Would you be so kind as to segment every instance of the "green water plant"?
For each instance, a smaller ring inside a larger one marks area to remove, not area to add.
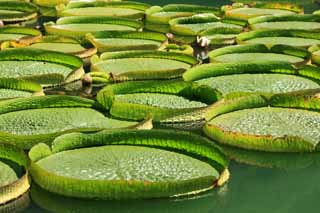
[[[201,36],[204,30],[204,35],[214,35],[222,37],[225,35],[228,40],[228,34],[234,34],[235,31],[240,32],[242,31],[242,27],[238,25],[227,23],[223,23],[220,18],[210,13],[204,14],[198,14],[188,17],[175,18],[169,21],[170,28],[170,32],[174,34],[173,40],[184,43],[191,43],[195,41],[197,36]],[[219,33],[223,31],[225,33]]]
[[[263,44],[245,44],[239,45],[230,46],[213,50],[209,53],[210,63],[227,63],[242,62],[265,61],[281,61],[288,62],[294,64],[300,64],[309,63],[311,58],[310,52],[305,49],[301,48],[284,45],[276,45],[269,47]]]
[[[239,34],[237,38],[237,44],[249,43],[260,44],[264,44],[268,46],[273,46],[277,44],[289,45],[291,46],[307,48],[314,45],[320,44],[319,33],[315,31],[306,30],[274,29],[263,29],[259,30],[256,30]]]
[[[188,4],[169,4],[162,7],[158,6],[153,6],[146,10],[146,14],[145,27],[148,30],[159,32],[167,33],[171,31],[170,30],[169,21],[175,18],[192,16],[201,13],[208,13],[220,16],[220,10],[221,9],[212,7],[196,5]]]
[[[0,78],[0,100],[14,98],[28,97],[35,96],[39,96],[44,95],[43,90],[40,84],[37,83],[32,81],[22,80],[10,78]]]
[[[7,203],[19,197],[24,194],[29,190],[30,186],[27,169],[29,165],[29,160],[25,153],[21,150],[13,146],[0,144],[0,167],[1,171],[0,176],[0,210],[2,207],[2,205]],[[4,209],[8,209],[5,206]]]
[[[209,109],[209,105],[215,102],[221,98],[221,94],[217,91],[206,86],[202,86],[189,82],[184,82],[180,80],[172,80],[168,81],[150,81],[126,82],[107,86],[100,91],[97,96],[97,101],[103,106],[110,111],[111,115],[117,118],[133,120],[142,120],[148,117],[152,117],[153,121],[165,123],[170,122],[189,122],[203,120],[205,112]]]
[[[6,100],[0,102],[1,107],[0,114],[0,144],[13,144],[27,150],[39,142],[50,144],[57,136],[67,133],[74,132],[93,132],[105,129],[131,127],[135,128],[138,123],[117,120],[106,117],[104,114],[98,111],[99,107],[95,101],[74,96],[67,96],[52,95],[48,96],[21,98]]]
[[[320,115],[319,89],[301,91],[290,93],[278,94],[269,96],[267,95],[255,94],[248,96],[244,96],[234,99],[224,100],[217,104],[216,107],[207,113],[207,122],[204,128],[205,134],[217,141],[221,143],[245,149],[256,150],[270,152],[318,152]]]
[[[209,86],[219,91],[224,97],[242,94],[247,94],[259,92],[260,93],[273,94],[297,91],[308,89],[315,89],[319,88],[319,68],[317,67],[306,65],[300,67],[296,67],[289,62],[273,61],[262,61],[224,63],[206,64],[195,67],[182,74],[185,81],[192,81],[202,85]]]
[[[44,144],[39,144],[33,147],[28,154],[31,159],[31,174],[35,182],[41,187],[51,192],[70,197],[113,200],[132,199],[141,199],[180,196],[192,193],[197,193],[211,189],[216,186],[222,185],[228,178],[227,166],[228,162],[218,146],[211,141],[203,137],[186,132],[162,130],[115,130],[111,131],[103,131],[91,134],[76,133],[64,135],[56,139],[51,147]],[[77,159],[82,159],[80,163]]]
[[[62,4],[56,7],[59,17],[66,16],[100,16],[121,17],[135,19],[140,19],[144,18],[145,14],[145,10],[149,8],[150,5],[143,3],[131,1],[98,1],[100,0],[92,1],[85,1],[82,0],[78,1],[71,1],[66,5]]]
[[[0,78],[12,78],[30,80],[37,82],[45,86],[49,86],[71,82],[79,79],[85,73],[82,67],[83,63],[81,59],[75,56],[58,52],[53,51],[30,48],[16,48],[14,49],[7,49],[0,52],[0,65],[1,69]]]
[[[5,26],[0,28],[0,37],[1,49],[4,49],[13,45],[16,46],[22,46],[27,45],[37,40],[42,36],[40,31],[32,28],[23,27],[11,26]]]
[[[48,22],[43,25],[47,33],[49,34],[73,37],[80,39],[83,39],[87,33],[93,33],[103,31],[137,31],[143,28],[143,23],[139,21],[126,18],[115,17],[99,16],[72,16],[68,17],[64,17],[57,19],[56,23],[52,22]]]
[[[23,1],[0,1],[0,8],[1,12],[0,19],[5,25],[10,24],[15,24],[26,25],[31,24],[33,25],[36,20],[38,16],[38,7],[35,5],[31,3]]]
[[[149,32],[134,32],[130,31],[126,32],[119,32],[111,31],[113,32],[103,31],[104,32],[99,32],[91,34],[86,34],[86,39],[90,41],[98,50],[100,52],[113,52],[117,51],[140,50],[157,50],[165,46],[167,42],[167,37],[161,33]]]
[[[224,13],[225,20],[228,22],[235,23],[242,25],[247,25],[249,19],[261,16],[271,15],[276,16],[285,15],[289,15],[297,13],[304,13],[303,8],[294,4],[286,3],[276,3],[272,2],[268,3],[260,2],[254,2],[252,3],[247,4],[239,3],[235,3],[231,5],[227,5],[222,7],[222,9]]]
[[[142,50],[138,51],[128,51],[104,53],[99,57],[94,55],[91,60],[91,69],[90,76],[95,77],[93,80],[105,82],[117,82],[122,81],[143,80],[170,79],[179,78],[188,69],[198,63],[197,59],[190,55],[175,52],[153,51],[145,51]]]
[[[320,16],[318,15],[306,14],[293,14],[291,15],[280,15],[276,16],[272,15],[266,16],[262,16],[254,18],[249,19],[248,21],[251,29],[255,30],[262,29],[281,29],[304,30],[319,31],[320,29]]]

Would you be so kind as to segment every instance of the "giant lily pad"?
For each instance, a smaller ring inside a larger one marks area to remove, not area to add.
[[[313,45],[315,46],[311,46],[308,50],[312,53],[312,63],[317,64],[319,65],[320,63],[320,45]]]
[[[310,53],[307,50],[299,48],[283,45],[276,45],[269,48],[265,45],[261,44],[246,44],[240,45],[232,46],[221,48],[214,50],[209,53],[210,62],[215,63],[226,63],[241,62],[264,61],[282,61],[297,64],[305,63],[309,61],[311,57]]]
[[[29,183],[27,169],[29,162],[27,157],[23,151],[16,148],[12,146],[0,144],[0,172],[1,170],[0,177],[0,206],[4,204],[17,198],[27,192],[30,186]]]
[[[289,15],[297,13],[302,13],[304,9],[300,7],[292,4],[270,3],[254,3],[250,5],[246,5],[241,3],[236,3],[231,6],[225,6],[222,8],[225,14],[225,17],[228,21],[233,22],[240,24],[242,24],[241,23],[245,25],[249,19],[261,16],[272,15],[276,16],[285,15]]]
[[[163,79],[169,79],[181,77],[185,70],[198,63],[194,57],[186,54],[170,52],[150,51],[121,51],[123,52],[104,53],[99,57],[92,57],[91,76],[103,76],[107,82],[117,81],[140,80]]]
[[[1,49],[3,49],[11,45],[12,43],[16,45],[26,45],[40,38],[42,33],[38,30],[32,28],[20,27],[10,26],[6,26],[1,28],[0,29],[0,37]]]
[[[146,23],[145,25],[146,29],[159,32],[170,32],[169,21],[175,18],[184,17],[188,17],[196,14],[203,13],[210,13],[215,15],[219,15],[221,11],[217,8],[204,6],[185,4],[170,4],[162,7],[158,6],[153,6],[146,10]]]
[[[56,23],[52,22],[45,23],[44,26],[47,33],[57,35],[68,36],[72,37],[81,38],[88,33],[93,33],[103,31],[136,31],[142,28],[142,23],[138,21],[125,18],[110,17],[102,16],[77,16],[73,17],[65,17],[58,19]]]
[[[72,1],[65,5],[61,5],[57,7],[58,11],[58,16],[100,16],[121,17],[139,19],[143,18],[145,14],[145,10],[151,6],[143,3],[128,1],[86,1],[80,0],[82,1]]]
[[[15,98],[28,97],[34,96],[43,95],[43,93],[41,85],[37,83],[31,81],[21,80],[6,78],[0,78],[0,100],[3,99]]]
[[[157,50],[167,41],[167,37],[163,34],[150,32],[98,32],[93,34],[89,34],[85,37],[101,52],[123,51],[126,50]]]
[[[107,86],[98,93],[97,99],[105,108],[110,109],[110,113],[112,116],[124,119],[137,120],[142,120],[149,116],[151,116],[155,122],[188,122],[192,121],[203,120],[204,113],[208,108],[208,104],[212,104],[220,98],[220,94],[208,87],[202,87],[195,84],[173,80],[161,82],[157,81],[133,82],[128,82]]]
[[[26,47],[31,48],[55,51],[74,55],[84,59],[88,58],[97,53],[97,49],[92,47],[90,48],[86,48],[80,44],[78,40],[71,38],[67,37],[55,36],[44,36],[44,37],[28,46]]]
[[[54,7],[61,4],[66,4],[71,0],[32,0],[33,3],[39,6],[44,7]]]
[[[300,69],[297,69],[288,62],[280,62],[258,61],[256,62],[247,62],[214,64],[202,65],[188,70],[183,76],[186,81],[194,81],[201,85],[207,85],[218,91],[225,96],[236,93],[253,93],[257,92],[266,93],[280,93],[296,91],[307,89],[312,89],[319,88],[318,80],[320,76],[318,74],[318,68],[309,66],[304,67]]]
[[[249,19],[250,28],[254,30],[261,29],[279,29],[284,30],[282,29],[303,30],[316,30],[316,31],[320,30],[320,16],[316,15],[307,14],[305,15],[297,14],[293,14],[293,15],[271,16],[265,16]]]
[[[32,148],[29,155],[33,161],[31,171],[34,181],[43,188],[49,191],[66,196],[85,198],[116,199],[130,199],[168,197],[204,191],[222,183],[224,178],[222,174],[227,165],[227,160],[217,146],[211,141],[205,138],[185,132],[158,130],[117,130],[113,131],[104,131],[92,134],[67,134],[56,139],[51,149],[42,143]]]
[[[224,23],[221,22],[221,19],[216,16],[212,14],[197,14],[192,16],[173,19],[169,22],[171,32],[175,34],[176,37],[190,37],[194,39],[195,41],[195,36],[200,35],[202,31],[207,31],[206,35],[207,33],[208,35],[208,30],[211,29],[210,34],[215,31],[216,31],[218,35],[220,30],[226,28],[235,31],[235,30],[240,31],[242,30],[242,27],[234,24]],[[224,34],[220,34],[221,36]],[[184,39],[179,39],[182,40]]]
[[[249,32],[241,33],[237,38],[237,43],[245,43],[264,44],[268,46],[278,45],[276,44],[288,45],[298,47],[302,47],[307,48],[314,45],[320,44],[320,40],[319,33],[306,30],[287,30],[258,30]]]
[[[8,49],[0,52],[0,64],[1,70],[0,77],[3,78],[29,79],[37,82],[43,85],[51,85],[65,83],[77,80],[84,74],[82,67],[83,61],[77,57],[62,53],[58,52],[28,48],[20,48],[16,49]]]
[[[296,93],[275,95],[270,98],[262,97],[264,101],[260,98],[245,97],[234,99],[231,105],[235,107],[227,109],[221,105],[214,109],[207,124],[205,125],[204,130],[207,135],[221,143],[243,148],[257,150],[275,152],[307,152],[318,151],[319,135],[319,123],[320,116],[319,111],[320,107],[318,95],[320,90],[312,90],[310,91]],[[220,111],[218,107],[224,108],[224,111]],[[251,100],[250,104],[247,99]]]
[[[34,20],[37,18],[38,14],[38,8],[33,4],[27,2],[21,1],[0,1],[0,20],[1,20],[6,24],[18,23],[22,24],[27,21]]]
[[[11,143],[23,148],[27,149],[40,142],[49,143],[56,137],[67,132],[82,131],[95,131],[103,129],[118,128],[133,126],[137,123],[133,122],[120,121],[108,118],[101,113],[91,108],[95,106],[95,101],[71,96],[44,96],[42,97],[35,97],[9,100],[0,102],[1,106],[0,123],[1,123],[0,134],[0,139],[1,143]]]

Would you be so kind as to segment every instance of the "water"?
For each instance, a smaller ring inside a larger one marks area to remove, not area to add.
[[[66,198],[43,191],[36,187],[33,187],[31,194],[34,200],[25,212],[31,213],[36,212],[82,212],[89,213],[93,212],[132,213],[209,213],[218,212],[231,213],[235,212],[240,213],[286,213],[317,212],[319,206],[318,202],[320,191],[319,181],[320,179],[320,154],[274,154],[249,152],[231,149],[230,152],[234,158],[243,163],[232,161],[229,168],[231,172],[231,178],[229,182],[222,187],[196,197],[185,198],[182,200],[170,200],[166,199],[142,201],[110,202],[106,201],[92,201]],[[230,3],[229,1],[223,0],[208,1],[196,0],[158,0],[156,3],[160,5],[171,3],[187,3],[217,6]],[[320,9],[319,5],[310,0],[295,1],[303,4],[309,13],[317,9]],[[82,91],[82,96],[86,96],[90,97],[90,92]],[[154,5],[155,1],[147,0],[143,1]]]

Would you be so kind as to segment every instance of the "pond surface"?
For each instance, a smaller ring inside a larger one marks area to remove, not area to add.
[[[284,213],[317,212],[320,206],[319,200],[320,190],[319,179],[320,181],[320,154],[282,154],[254,153],[237,150],[229,150],[233,157],[244,163],[232,161],[230,165],[231,177],[230,181],[223,187],[202,195],[195,197],[185,198],[182,200],[156,200],[117,202],[101,201],[91,201],[65,198],[43,191],[36,187],[32,187],[31,196],[34,200],[26,212],[30,213],[37,212],[82,212],[90,213],[92,212],[133,213],[145,213],[149,212],[156,213],[211,213],[218,212],[231,213],[235,212],[240,213]],[[147,0],[142,0],[144,2],[161,5],[171,3],[189,3],[215,6],[219,6],[230,3],[230,1],[222,0],[159,0],[155,1]],[[300,3],[304,6],[307,13],[320,8],[320,6],[311,0],[293,0],[291,2]],[[82,95],[87,96],[85,90]]]

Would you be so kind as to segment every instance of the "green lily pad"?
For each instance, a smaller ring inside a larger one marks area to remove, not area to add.
[[[85,37],[97,48],[98,48],[99,52],[121,51],[130,50],[156,50],[160,48],[164,43],[167,39],[165,35],[159,33],[145,32],[100,32],[93,34],[90,34]]]
[[[317,99],[318,89],[310,92],[290,93],[282,95],[275,95],[268,98],[265,97],[266,101],[258,103],[257,99],[249,104],[246,99],[251,99],[250,97],[234,99],[232,104],[237,108],[231,108],[219,114],[212,113],[214,116],[205,125],[204,130],[207,135],[221,143],[246,149],[275,152],[308,152],[317,151],[318,144],[320,140],[319,130],[319,123],[320,115],[318,111],[311,111],[319,107],[319,102]],[[212,111],[219,112],[217,108]]]
[[[198,84],[208,86],[220,92],[224,96],[234,93],[266,93],[270,94],[292,92],[307,89],[315,89],[319,88],[318,80],[319,82],[318,69],[315,67],[307,66],[299,69],[293,67],[289,62],[263,61],[259,61],[255,62],[227,63],[202,65],[191,69],[184,73],[183,78],[188,81],[194,81]]]
[[[18,180],[17,174],[16,173],[13,168],[12,168],[8,165],[0,161],[0,169],[1,173],[0,180],[0,187],[7,185],[14,182],[14,181]]]
[[[109,109],[112,116],[124,119],[137,120],[142,120],[150,115],[155,122],[186,122],[203,120],[203,115],[209,104],[212,104],[220,98],[220,93],[208,87],[200,87],[196,84],[189,83],[178,81],[166,81],[162,82],[156,81],[143,81],[141,82],[128,82],[107,86],[98,93],[97,98],[98,102],[106,108]]]
[[[130,2],[112,1],[108,2],[104,1],[90,1],[92,2],[84,1],[71,1],[65,6],[57,6],[59,16],[99,16],[120,17],[140,19],[144,17],[145,10],[151,6],[147,4],[136,2]]]
[[[13,146],[0,144],[0,172],[1,170],[0,177],[0,206],[1,206],[0,210],[4,209],[5,211],[6,207],[2,205],[5,204],[19,197],[23,194],[26,193],[30,186],[26,169],[27,169],[29,162],[28,158],[23,151]]]
[[[203,79],[195,82],[201,85],[207,85],[219,91],[224,95],[227,95],[231,93],[241,92],[252,93],[258,92],[265,93],[277,93],[290,92],[302,90],[307,89],[315,89],[320,87],[320,85],[314,81],[310,80],[306,78],[292,75],[280,74],[236,74],[234,75],[229,75],[210,78]]]
[[[104,31],[136,31],[142,27],[142,23],[138,21],[124,18],[118,18],[103,16],[76,16],[74,17],[65,17],[58,19],[56,23],[50,22],[44,24],[45,29],[48,34],[67,36],[71,37],[82,38],[88,33],[92,33]]]
[[[24,99],[19,99],[0,102],[4,110],[0,117],[0,123],[2,122],[0,133],[1,142],[12,143],[23,148],[30,148],[31,146],[40,142],[50,143],[54,138],[66,132],[81,131],[95,131],[103,129],[122,128],[136,125],[135,122],[120,121],[105,117],[102,113],[90,108],[88,108],[95,103],[89,100],[79,98],[54,96],[44,97]],[[56,104],[52,102],[59,98],[61,98],[61,104]],[[17,105],[25,103],[23,108]]]
[[[210,62],[217,63],[215,62],[226,63],[242,62],[263,61],[282,61],[291,63],[296,64],[306,63],[311,57],[310,53],[306,50],[289,46],[283,45],[276,45],[270,48],[264,45],[260,44],[246,44],[242,45],[238,45],[221,48],[214,50],[209,53]]]
[[[82,76],[84,72],[82,68],[82,60],[74,56],[52,51],[35,49],[29,48],[20,48],[16,49],[8,49],[0,52],[0,67],[2,70],[0,77],[5,78],[28,79],[35,81],[43,85],[51,85],[64,83],[73,81],[77,80]]]
[[[286,10],[275,9],[261,8],[234,8],[236,9],[232,9],[225,12],[226,17],[244,20],[247,20],[254,17],[270,15],[285,15],[294,14],[294,12]]]
[[[273,139],[289,137],[295,138],[299,138],[301,142],[301,147],[305,143],[310,143],[310,146],[315,147],[320,140],[319,130],[320,118],[320,114],[317,112],[313,112],[305,110],[292,109],[276,108],[267,107],[269,108],[262,108],[242,110],[219,116],[208,123],[208,127],[214,127],[223,130],[226,134],[237,135],[242,135],[248,139],[252,137],[269,138],[273,138]],[[256,145],[258,150],[267,151],[272,150],[272,145],[276,147],[280,145],[279,150],[285,149],[287,148],[282,148],[282,143],[275,141],[275,145],[271,143],[263,145],[270,146],[269,149],[266,147],[261,147],[257,144],[253,143],[252,146]],[[241,142],[234,142],[233,145],[241,146]],[[288,147],[289,151],[291,145],[289,141]],[[298,147],[294,147],[293,143],[291,148],[300,148]]]
[[[106,53],[102,54],[100,58],[92,58],[92,62],[91,71],[92,76],[101,72],[105,73],[106,81],[116,81],[139,80],[164,79],[168,79],[177,78],[181,76],[183,72],[189,68],[197,63],[197,60],[192,56],[186,54],[170,52],[150,51],[122,51],[124,52]]]
[[[237,42],[240,43],[263,44],[268,46],[281,45],[287,45],[296,47],[300,47],[307,48],[311,46],[316,45],[320,43],[320,38],[317,32],[313,32],[308,30],[289,30],[285,29],[281,30],[275,29],[269,30],[258,30],[239,34],[237,38]]]
[[[0,3],[0,20],[1,20],[6,24],[17,23],[31,20],[37,18],[38,9],[34,4],[22,1],[11,1],[3,2],[5,1],[1,2]]]
[[[43,144],[36,146],[29,152],[29,156],[35,161],[31,169],[31,173],[36,183],[48,190],[66,196],[88,198],[113,199],[132,199],[145,198],[168,197],[192,192],[208,190],[215,186],[215,182],[219,180],[223,171],[227,165],[227,161],[217,146],[205,138],[185,132],[181,132],[161,130],[148,130],[116,131],[104,131],[94,134],[68,134],[56,139],[52,148],[52,153],[42,156],[44,149],[50,150],[49,146],[45,148]],[[168,136],[174,137],[180,145],[178,147],[166,140]],[[62,185],[69,182],[83,187],[76,187],[70,190]],[[197,138],[198,143],[194,145],[191,141]],[[87,140],[92,141],[87,145],[81,144]],[[61,181],[52,181],[59,177]],[[122,186],[119,191],[118,184]],[[181,147],[188,147],[187,150]],[[156,142],[157,146],[151,141]]]
[[[38,30],[31,28],[23,27],[9,26],[5,26],[0,29],[0,35],[1,49],[3,49],[10,45],[10,43],[9,44],[5,44],[5,42],[10,42],[16,44],[16,45],[20,45],[31,42],[38,39],[41,35],[41,32]]]
[[[255,30],[260,29],[290,29],[307,30],[320,30],[320,23],[316,22],[312,22],[292,21],[286,21],[288,22],[282,21],[284,22],[270,22],[262,23],[251,25],[251,28]]]
[[[61,4],[66,4],[71,0],[32,0],[33,3],[39,6],[44,7],[54,7]]]
[[[20,80],[8,78],[0,78],[0,100],[3,99],[15,98],[24,97],[30,97],[34,95],[43,95],[43,93],[41,85],[31,81]]]

